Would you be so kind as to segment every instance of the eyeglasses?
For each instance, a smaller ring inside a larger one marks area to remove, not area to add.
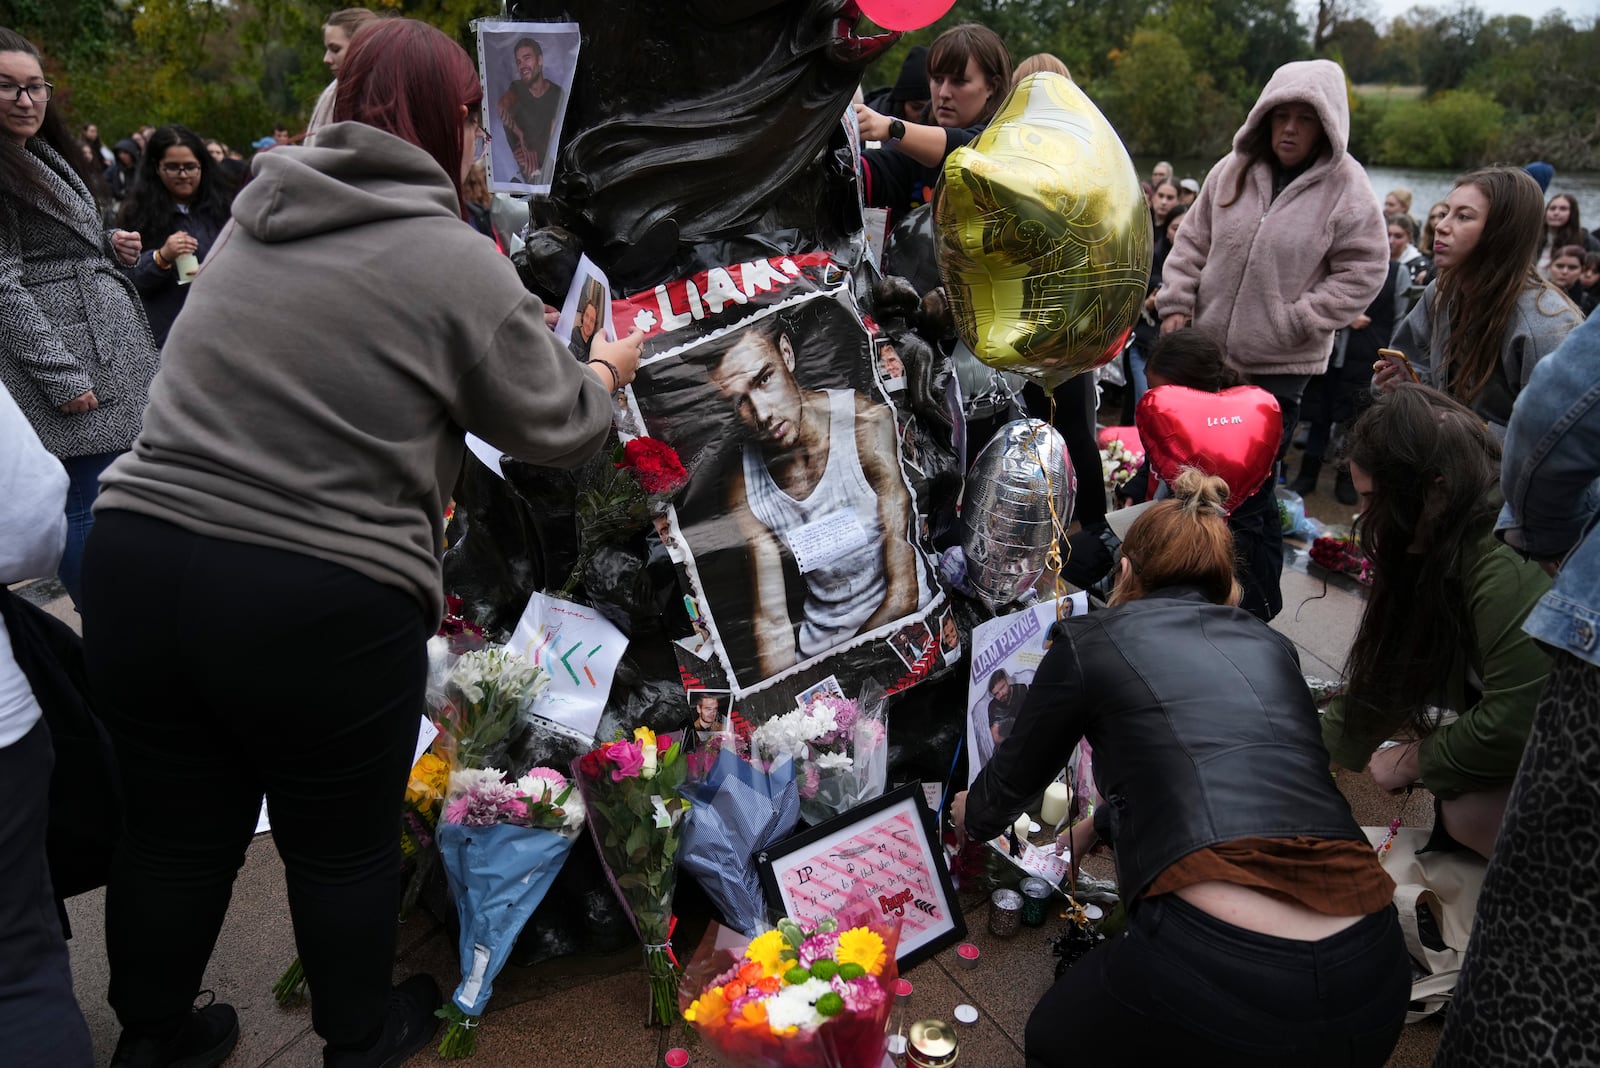
[[[473,158],[474,164],[483,158],[492,142],[492,137],[483,127],[480,120],[474,120],[477,131],[474,140],[474,154]]]
[[[200,173],[202,166],[197,162],[192,163],[183,163],[163,164],[158,168],[163,174],[175,176]]]
[[[42,83],[26,85],[17,85],[9,83],[0,83],[0,101],[19,102],[25,93],[34,103],[43,103],[52,99],[53,87],[52,83]]]

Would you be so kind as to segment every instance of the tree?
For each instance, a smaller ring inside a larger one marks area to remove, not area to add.
[[[1093,95],[1132,154],[1186,156],[1210,154],[1214,146],[1215,114],[1226,110],[1207,73],[1196,70],[1188,52],[1174,34],[1158,29],[1135,30],[1127,50],[1113,53],[1111,75],[1099,82]]]
[[[1326,39],[1324,54],[1341,62],[1349,79],[1358,84],[1381,80],[1381,37],[1373,24],[1364,18],[1356,18],[1339,24]]]
[[[1360,21],[1371,27],[1371,20],[1375,15],[1375,7],[1370,0],[1318,0],[1312,32],[1311,50],[1318,55],[1326,54],[1331,42],[1348,23]]]

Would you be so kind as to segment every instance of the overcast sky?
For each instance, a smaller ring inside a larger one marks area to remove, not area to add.
[[[1524,14],[1537,21],[1544,13],[1557,8],[1562,9],[1571,21],[1589,20],[1600,13],[1600,0],[1472,0],[1486,16]],[[1417,5],[1417,0],[1376,0],[1381,24]],[[1455,2],[1435,2],[1426,5],[1447,9],[1454,8]]]

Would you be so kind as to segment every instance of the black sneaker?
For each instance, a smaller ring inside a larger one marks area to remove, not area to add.
[[[441,1022],[435,1013],[444,1004],[437,982],[430,975],[418,974],[400,983],[392,990],[387,1003],[383,1031],[375,1046],[363,1052],[324,1050],[324,1068],[398,1068],[432,1041]]]
[[[194,1010],[172,1036],[161,1040],[133,1030],[124,1030],[113,1054],[110,1068],[215,1068],[227,1058],[238,1042],[240,1031],[237,1013],[232,1006],[213,1002]]]

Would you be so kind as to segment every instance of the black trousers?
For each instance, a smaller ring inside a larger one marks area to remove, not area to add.
[[[1096,415],[1097,381],[1094,372],[1082,372],[1063,383],[1054,390],[1056,406],[1054,426],[1065,440],[1068,456],[1078,481],[1078,489],[1073,518],[1083,527],[1094,527],[1105,523],[1107,506],[1103,472],[1098,448]],[[1043,420],[1050,418],[1050,398],[1039,385],[1029,382],[1024,386],[1023,397],[1031,416]]]
[[[1257,934],[1220,921],[1169,894],[1142,901],[1125,934],[1103,944],[1071,968],[1042,998],[1025,1027],[1025,1049],[1029,1068],[1053,1068],[1092,1063],[1137,1066],[1172,1064],[1246,1066],[1382,1066],[1399,1039],[1409,996],[1410,968],[1397,916],[1392,906],[1325,940],[1304,943]]]
[[[113,867],[107,900],[109,999],[125,1029],[159,1034],[179,1026],[199,989],[265,796],[286,879],[295,941],[312,992],[312,1026],[332,1049],[364,1049],[379,1038],[391,979],[400,891],[399,817],[424,701],[427,630],[423,608],[414,597],[340,566],[301,554],[205,537],[138,514],[108,509],[99,514],[86,552],[84,630],[88,674],[130,791],[126,830]]]
[[[0,1051],[0,1060],[9,1065],[90,1068],[93,1061],[89,1032],[74,996],[67,949],[53,893],[46,856],[49,787],[53,763],[51,738],[42,719],[24,737],[0,750],[0,863],[5,867],[0,882]]]

